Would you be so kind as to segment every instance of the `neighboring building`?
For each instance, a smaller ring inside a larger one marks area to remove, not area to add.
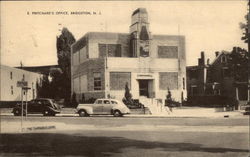
[[[17,81],[21,81],[23,80],[28,82],[28,87],[30,87],[30,91],[29,89],[28,92],[27,99],[29,100],[33,99],[37,97],[37,83],[40,83],[40,79],[42,78],[42,75],[37,73],[27,71],[11,67],[3,65],[1,65],[0,72],[1,80],[0,78],[1,86],[0,100],[1,104],[2,104],[10,102],[21,101],[21,88],[19,87],[17,87]],[[26,97],[25,95],[24,99]]]
[[[188,98],[192,98],[196,96],[220,96],[224,98],[225,99],[233,100],[234,99],[238,100],[240,104],[245,104],[247,100],[249,100],[248,96],[247,85],[247,81],[243,82],[240,82],[235,79],[232,75],[231,71],[228,69],[230,68],[228,62],[230,58],[230,52],[222,51],[221,53],[219,52],[215,52],[216,57],[212,63],[207,63],[205,66],[205,63],[204,52],[201,53],[201,59],[200,57],[198,66],[191,66],[187,67],[187,84]]]
[[[140,8],[133,12],[132,17],[132,23],[130,27],[130,33],[90,32],[74,43],[71,48],[72,93],[76,93],[77,100],[81,102],[93,98],[102,98],[111,96],[121,100],[124,96],[125,90],[125,85],[127,82],[134,99],[138,99],[142,97],[162,99],[166,98],[168,87],[172,94],[172,96],[176,101],[180,101],[186,97],[186,89],[185,85],[186,75],[185,44],[185,40],[184,36],[172,35],[152,35],[149,29],[148,15],[146,9]]]
[[[201,52],[201,58],[198,59],[198,66],[188,66],[186,70],[187,76],[187,97],[199,95],[204,95],[205,93],[206,80],[207,74],[207,70],[208,66],[205,63],[205,61],[204,52]]]

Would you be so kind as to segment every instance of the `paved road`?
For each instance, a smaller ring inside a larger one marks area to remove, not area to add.
[[[20,155],[27,156],[114,156],[144,156],[148,157],[157,156],[166,156],[197,157],[195,156],[245,157],[249,157],[249,120],[248,116],[237,118],[137,118],[125,117],[121,118],[109,117],[53,117],[31,116],[23,123],[25,133],[20,133],[16,132],[8,133],[5,128],[15,129],[20,127],[20,117],[8,116],[1,116],[1,120],[2,132],[6,131],[0,135],[0,156],[16,156]]]

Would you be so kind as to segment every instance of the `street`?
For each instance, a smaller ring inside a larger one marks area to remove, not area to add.
[[[20,128],[20,117],[8,116],[1,116],[1,123],[2,129],[0,151],[0,156],[93,156],[182,156],[193,156],[218,156],[245,157],[249,156],[249,117],[245,116],[234,118],[149,118],[119,117],[119,118],[108,116],[82,117],[55,117],[29,116],[23,123],[23,132],[18,131]]]

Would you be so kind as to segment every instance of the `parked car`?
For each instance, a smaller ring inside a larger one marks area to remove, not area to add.
[[[124,115],[125,114],[129,114],[130,112],[130,111],[126,105],[122,102],[118,100],[112,99],[98,99],[93,103],[95,104],[79,104],[76,109],[78,111],[76,111],[79,115],[79,116],[83,117],[91,115],[112,115],[116,117],[119,117]]]
[[[246,115],[250,115],[250,106],[247,106],[245,109],[244,115],[245,114]]]
[[[26,113],[26,106],[24,102],[23,105],[23,115],[30,114],[40,114],[40,113],[44,115],[45,116],[54,116],[59,113],[60,113],[61,110],[58,104],[55,103],[53,99],[44,98],[40,98],[38,99],[34,99],[28,102],[27,105],[27,112],[29,113]],[[22,112],[22,106],[21,104],[17,104],[13,109],[12,114],[13,112],[15,116],[21,116]]]

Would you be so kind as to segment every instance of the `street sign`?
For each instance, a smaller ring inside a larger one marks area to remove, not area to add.
[[[27,87],[28,86],[28,82],[26,81],[17,81],[17,87]]]
[[[21,88],[24,90],[28,90],[32,88],[28,87],[25,87],[27,86]]]

